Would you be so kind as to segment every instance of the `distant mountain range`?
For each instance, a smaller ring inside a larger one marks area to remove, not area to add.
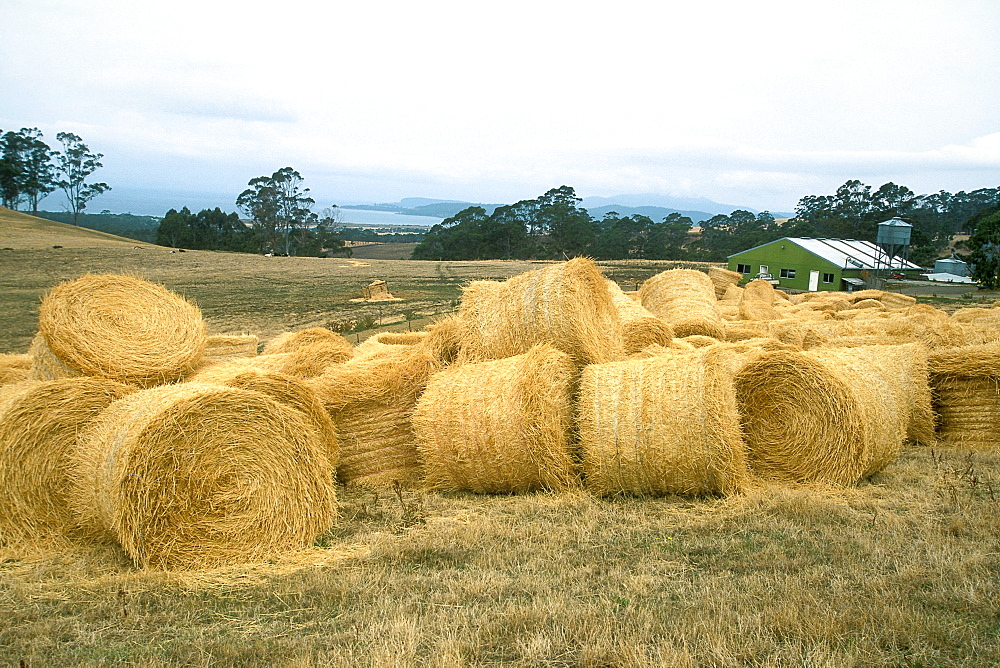
[[[583,198],[582,205],[594,217],[599,219],[611,211],[621,216],[644,215],[657,222],[675,212],[688,217],[697,224],[718,214],[726,215],[740,209],[756,214],[758,210],[748,207],[721,204],[705,198],[691,198],[675,197],[652,194],[639,195],[621,195],[609,197],[592,196]],[[396,203],[342,205],[342,209],[372,210],[431,217],[448,218],[471,206],[482,206],[489,215],[503,204],[488,204],[449,200],[413,197],[403,199]],[[771,212],[776,218],[793,217],[793,213],[779,212]]]

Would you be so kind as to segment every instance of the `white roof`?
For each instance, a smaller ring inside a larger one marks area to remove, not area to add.
[[[948,273],[931,273],[922,275],[930,281],[938,282],[955,283],[975,284],[978,282],[971,278]]]
[[[854,268],[871,270],[877,268],[910,269],[920,269],[920,267],[897,256],[890,259],[886,252],[872,242],[855,240],[797,238],[785,238],[789,241],[841,268],[850,269]]]

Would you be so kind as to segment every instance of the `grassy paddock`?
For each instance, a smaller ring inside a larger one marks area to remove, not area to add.
[[[554,666],[851,665],[994,665],[1000,662],[999,456],[924,449],[908,449],[897,463],[857,489],[766,488],[728,499],[598,499],[581,492],[517,497],[342,491],[339,523],[311,550],[276,563],[203,572],[134,571],[112,547],[51,547],[0,551],[0,643],[4,659],[33,666],[90,663],[323,666],[474,665]]]
[[[579,491],[556,495],[494,496],[340,491],[339,521],[312,549],[277,562],[198,572],[136,571],[116,548],[78,543],[0,547],[0,663],[30,665],[512,666],[840,666],[997,665],[1000,657],[1000,454],[916,448],[857,489],[765,488],[727,499],[598,499]],[[281,258],[198,252],[172,254],[166,249],[20,222],[1,212],[0,254],[0,352],[24,352],[36,325],[38,297],[52,285],[87,272],[130,271],[184,293],[199,303],[214,331],[252,331],[266,338],[284,330],[352,316],[360,307],[349,302],[370,279],[382,278],[403,301],[381,307],[406,312],[452,308],[464,282],[477,278],[503,278],[537,266],[530,263],[453,263]],[[616,280],[642,279],[666,266],[614,263],[605,268]]]

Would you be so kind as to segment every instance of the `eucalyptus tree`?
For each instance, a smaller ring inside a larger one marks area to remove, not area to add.
[[[53,183],[63,190],[67,198],[69,209],[73,216],[73,224],[78,225],[79,214],[86,208],[86,204],[95,197],[112,188],[104,182],[88,183],[87,180],[95,171],[103,166],[100,161],[104,154],[92,152],[79,136],[73,133],[59,132],[56,137],[64,149],[54,153],[56,178]]]

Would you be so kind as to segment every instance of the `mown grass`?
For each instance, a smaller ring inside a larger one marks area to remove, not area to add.
[[[884,473],[855,489],[766,488],[728,499],[598,499],[583,492],[519,497],[342,491],[340,521],[314,550],[277,563],[194,573],[135,572],[113,548],[88,547],[18,554],[8,548],[0,565],[0,643],[5,659],[37,666],[63,664],[365,666],[485,666],[994,665],[1000,662],[1000,553],[998,549],[1000,457],[912,448]]]

